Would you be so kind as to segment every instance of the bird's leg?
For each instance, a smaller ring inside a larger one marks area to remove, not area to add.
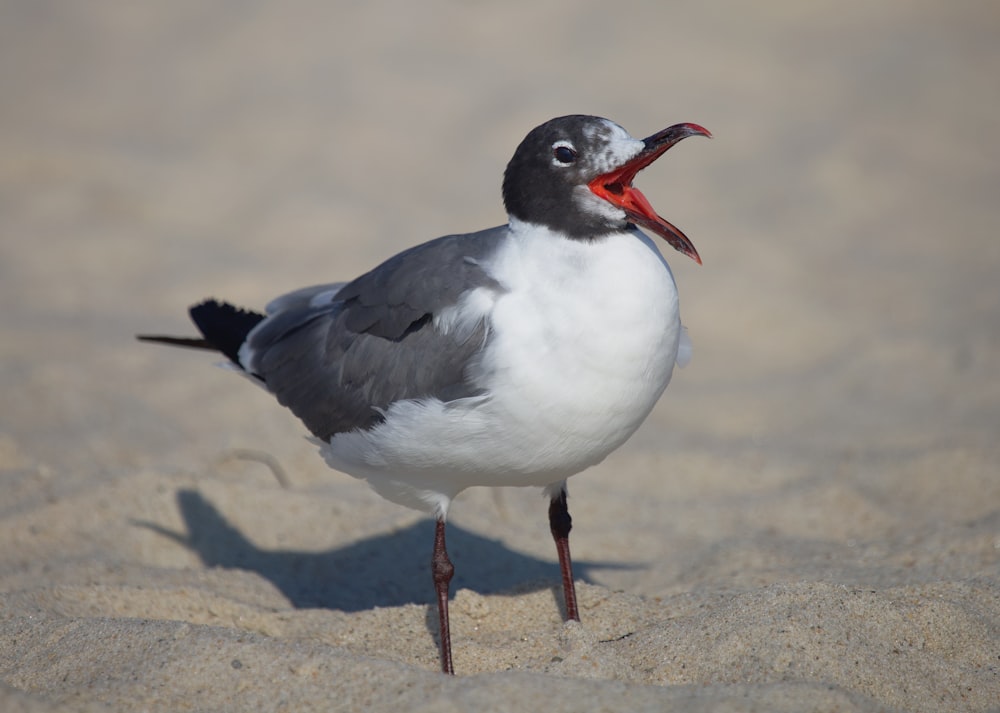
[[[445,523],[444,519],[438,519],[436,523],[435,539],[432,560],[432,572],[437,598],[440,629],[440,653],[442,672],[446,674],[454,674],[452,659],[448,609],[449,585],[454,573],[454,567],[447,554],[445,542]]]
[[[577,604],[568,536],[572,526],[572,519],[568,511],[566,490],[564,486],[550,501],[549,514],[550,529],[554,539],[559,559],[565,603],[565,620],[580,620]]]

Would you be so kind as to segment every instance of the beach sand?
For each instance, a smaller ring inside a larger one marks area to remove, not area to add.
[[[647,3],[642,2],[368,3],[56,3],[6,3],[0,25],[0,545],[0,710],[15,711],[1000,711],[1000,42],[1000,9],[983,2]],[[433,525],[325,465],[292,415],[205,355],[137,343],[136,332],[189,334],[186,306],[210,294],[256,308],[290,288],[354,276],[418,241],[504,222],[498,187],[504,165],[526,131],[552,116],[579,112],[609,116],[640,137],[682,120],[708,126],[715,140],[686,140],[636,181],[655,207],[690,236],[705,260],[702,268],[665,246],[695,350],[646,424],[617,454],[569,482],[583,623],[564,624],[545,503],[537,490],[469,490],[451,508],[455,679],[439,675],[429,565]]]

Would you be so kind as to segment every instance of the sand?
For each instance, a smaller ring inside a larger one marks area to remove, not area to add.
[[[526,2],[58,3],[5,3],[0,24],[0,649],[0,709],[7,711],[975,711],[1000,710],[1000,139],[1000,10],[986,2]],[[643,427],[621,451],[569,483],[583,623],[561,623],[556,559],[537,490],[468,490],[452,508],[454,680],[438,674],[429,566],[432,524],[325,466],[292,415],[203,355],[136,343],[137,331],[188,333],[185,307],[209,294],[257,307],[285,289],[353,276],[421,239],[502,223],[499,176],[516,143],[537,122],[573,111],[610,116],[640,137],[679,120],[705,124],[717,138],[687,140],[637,181],[656,208],[688,233],[705,259],[702,268],[668,249],[696,353]]]

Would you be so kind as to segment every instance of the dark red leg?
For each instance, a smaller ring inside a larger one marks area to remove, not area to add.
[[[572,526],[572,519],[568,511],[566,490],[562,489],[559,494],[551,499],[549,510],[550,529],[557,549],[560,565],[565,602],[565,614],[566,620],[580,620],[577,604],[568,536]]]
[[[452,660],[448,610],[449,602],[449,585],[454,573],[454,568],[447,554],[445,540],[445,523],[443,519],[438,519],[436,525],[436,529],[434,547],[432,559],[432,572],[437,598],[440,629],[440,652],[442,672],[446,674],[454,674]]]

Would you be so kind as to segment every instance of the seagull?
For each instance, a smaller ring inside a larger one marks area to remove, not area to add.
[[[684,366],[691,348],[680,319],[677,288],[669,266],[644,229],[665,239],[676,250],[702,263],[693,243],[678,229],[659,215],[633,183],[636,174],[685,137],[712,135],[700,125],[680,122],[639,141],[611,120],[587,115],[570,115],[549,120],[527,133],[507,166],[501,186],[508,224],[476,232],[444,236],[405,250],[352,281],[307,287],[273,299],[262,314],[210,298],[189,309],[200,338],[140,335],[141,340],[221,352],[233,367],[266,389],[303,422],[329,466],[363,480],[390,501],[428,513],[436,519],[431,568],[439,615],[441,671],[454,674],[447,603],[454,568],[446,550],[445,523],[453,498],[471,486],[540,486],[549,500],[549,522],[560,565],[566,620],[580,621],[568,539],[572,523],[567,504],[567,478],[602,461],[629,438],[649,414],[670,381],[675,364]]]

